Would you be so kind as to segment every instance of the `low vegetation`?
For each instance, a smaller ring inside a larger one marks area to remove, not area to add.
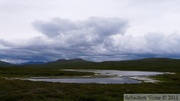
[[[63,63],[61,63],[58,61],[41,65],[37,65],[15,66],[0,66],[0,97],[1,101],[123,101],[123,94],[132,93],[157,93],[180,93],[180,60],[166,59],[143,59],[141,60],[130,61],[116,62],[105,62],[97,63],[84,61],[72,62],[67,61]],[[154,78],[162,80],[164,82],[154,83],[156,84],[151,83],[131,84],[76,84],[56,83],[40,82],[36,82],[21,80],[8,80],[3,77],[17,77],[52,76],[73,76],[92,75],[92,73],[77,72],[59,71],[64,68],[87,69],[105,69],[128,70],[152,71],[173,72],[176,74],[167,75],[169,74],[156,76]]]
[[[67,71],[61,71],[61,69],[55,68],[38,68],[26,67],[28,68],[21,66],[23,67],[0,67],[0,76],[3,77],[13,78],[14,77],[48,77],[63,76],[78,76],[93,75],[93,73],[87,72],[83,72]]]

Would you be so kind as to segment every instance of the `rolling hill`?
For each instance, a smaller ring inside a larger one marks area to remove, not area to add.
[[[178,59],[159,58],[158,58],[147,58],[143,59],[135,60],[117,61],[113,61],[95,62],[88,61],[81,59],[69,59],[71,60],[60,59],[56,61],[50,62],[44,64],[38,65],[34,65],[34,67],[39,67],[54,68],[71,69],[109,69],[126,70],[133,70],[150,71],[169,71],[167,72],[174,71],[180,71],[180,60]]]
[[[58,59],[58,60],[45,63],[38,63],[32,62],[29,64],[19,65],[15,65],[18,67],[43,68],[52,68],[69,69],[108,69],[125,70],[132,70],[149,71],[158,71],[175,72],[180,72],[180,59],[176,59],[162,58],[148,58],[135,60],[117,61],[112,61],[94,62],[88,61],[78,58],[74,59],[68,59],[70,60],[62,59]],[[6,62],[0,61],[0,66],[8,66],[13,64],[11,64]]]

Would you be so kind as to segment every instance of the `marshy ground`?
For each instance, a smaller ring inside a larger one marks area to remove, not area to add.
[[[151,93],[155,94],[160,93],[158,94],[164,93],[169,94],[180,93],[180,60],[173,60],[159,59],[157,60],[143,60],[135,61],[121,62],[89,63],[81,63],[69,64],[71,63],[65,64],[52,64],[48,64],[37,66],[38,65],[22,66],[10,66],[6,67],[0,66],[0,97],[1,101],[123,101],[123,94],[136,93],[148,94]],[[64,71],[59,71],[59,69],[68,68],[73,68],[71,69],[77,68],[84,69],[105,69],[126,70],[149,71],[169,72],[173,72],[176,74],[169,74],[154,76],[153,78],[164,82],[152,83],[128,84],[89,84],[61,83],[39,82],[35,82],[23,80],[14,79],[9,81],[7,78],[32,77],[37,77],[48,76],[52,77],[63,76],[78,76],[93,75],[92,73],[86,72]]]

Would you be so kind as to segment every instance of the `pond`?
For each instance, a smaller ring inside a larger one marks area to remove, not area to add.
[[[107,84],[125,84],[125,83],[129,84],[136,83],[149,82],[153,83],[158,82],[158,81],[151,78],[150,76],[159,75],[165,74],[167,72],[155,72],[137,71],[129,71],[111,70],[84,70],[68,69],[64,69],[61,71],[73,71],[88,72],[92,72],[96,74],[94,75],[87,76],[71,77],[61,77],[55,78],[41,77],[27,78],[23,80],[38,81],[52,82],[69,83],[90,83]]]

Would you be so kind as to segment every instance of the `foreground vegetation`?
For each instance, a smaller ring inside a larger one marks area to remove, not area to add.
[[[123,101],[123,94],[132,93],[171,93],[180,93],[180,60],[158,59],[147,59],[143,60],[130,61],[118,62],[108,62],[96,63],[84,61],[72,62],[67,61],[63,63],[58,62],[50,63],[43,65],[34,65],[20,66],[0,67],[0,97],[1,101]],[[68,68],[91,69],[106,69],[129,70],[153,71],[174,72],[177,74],[169,75],[163,75],[155,76],[154,78],[162,80],[163,82],[156,83],[154,84],[150,83],[132,84],[75,84],[57,83],[39,82],[35,82],[19,80],[8,80],[3,77],[21,77],[44,76],[73,76],[92,75],[90,72],[89,74],[82,72],[75,72],[59,71],[63,68]]]
[[[179,93],[180,87],[180,83],[170,83],[152,84],[148,83],[138,84],[111,84],[107,85],[103,84],[66,84],[56,83],[36,82],[25,81],[15,80],[10,80],[0,79],[0,97],[1,101],[123,101],[123,94],[126,93],[175,93]]]

